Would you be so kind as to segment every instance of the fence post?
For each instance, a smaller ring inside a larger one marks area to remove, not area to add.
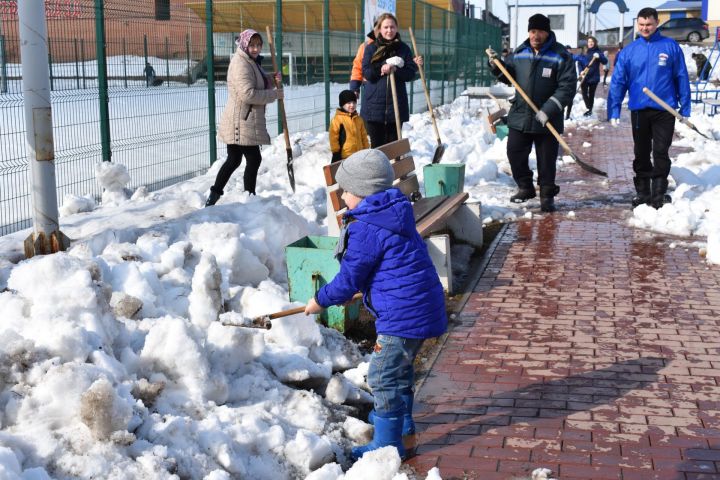
[[[215,78],[214,75],[214,53],[213,30],[213,0],[205,0],[206,10],[206,50],[208,97],[208,114],[210,163],[213,164],[217,159],[216,130]]]
[[[169,60],[169,44],[168,37],[165,37],[165,48],[166,70],[166,80],[165,82],[167,87],[169,88],[170,79]]]
[[[48,45],[47,50],[47,54],[49,69],[50,90],[52,91],[54,90],[53,71],[52,64],[53,66],[52,60],[51,45],[51,41],[48,37],[47,41]]]
[[[148,63],[148,49],[147,34],[143,35],[144,62],[143,69]],[[146,85],[149,86],[151,85]]]
[[[109,110],[108,80],[107,76],[106,49],[103,0],[95,0],[95,19],[96,41],[97,73],[98,86],[100,127],[102,155],[103,161],[111,161]]]
[[[36,254],[50,254],[66,248],[67,240],[59,230],[58,209],[55,171],[49,67],[45,62],[49,53],[44,4],[43,0],[25,0],[18,3],[19,30],[22,70],[22,84],[25,116],[26,136],[32,181],[33,222],[34,230],[24,243],[26,257],[30,257]]]
[[[76,88],[80,90],[80,83],[79,60],[79,56],[78,39],[74,37],[74,50],[75,62],[76,84]]]
[[[441,91],[441,100],[440,104],[445,104],[445,99],[446,77],[447,71],[446,67],[447,55],[444,54],[441,56],[442,60],[442,68]],[[447,12],[443,12],[443,30],[442,51],[445,52],[447,51]]]
[[[123,56],[123,70],[124,86],[127,90],[128,85],[127,80],[127,66],[126,53],[127,55],[126,48],[126,40],[123,36],[122,42]]]
[[[278,60],[278,69],[282,74],[282,64],[283,60],[282,47],[282,0],[276,0],[276,11],[274,28],[276,56]],[[280,110],[278,109],[277,121],[278,123],[277,130],[279,135],[283,133],[282,116]],[[287,111],[285,111],[285,115],[287,116]],[[286,105],[287,103],[287,99],[285,99]]]
[[[414,33],[416,30],[416,0],[411,0],[411,26]],[[414,114],[414,87],[415,81],[410,82],[410,100],[409,111]],[[413,56],[419,55],[419,52],[413,51]]]
[[[329,44],[330,40],[329,29],[329,0],[324,0],[323,7],[323,55],[324,77],[325,103],[325,129],[328,130],[330,125],[330,57]]]
[[[7,74],[5,48],[5,36],[0,34],[0,93],[7,93]]]
[[[192,74],[190,64],[190,42],[189,35],[190,34],[186,33],[186,55],[187,73],[187,78],[188,76],[187,84],[189,88],[192,82]]]
[[[83,89],[87,88],[86,80],[85,51],[84,42],[84,38],[80,39],[81,61],[82,61],[81,66],[82,71]]]

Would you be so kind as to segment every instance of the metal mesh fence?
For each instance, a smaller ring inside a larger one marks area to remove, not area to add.
[[[362,0],[268,0],[226,0],[212,4],[213,69],[208,69],[207,22],[208,2],[175,0],[45,0],[47,22],[57,189],[60,205],[67,194],[100,196],[100,186],[95,179],[95,165],[105,159],[127,166],[134,187],[145,185],[150,192],[204,172],[223,148],[210,140],[212,110],[217,121],[227,98],[225,76],[237,34],[248,27],[265,34],[265,26],[272,28],[282,60],[289,131],[325,131],[339,92],[348,86],[352,61],[366,34]],[[498,28],[416,0],[397,0],[397,13],[402,39],[409,44],[407,26],[414,29],[425,67],[434,105],[449,102],[468,86],[486,83],[491,79],[481,55],[489,43],[499,50],[500,32]],[[31,206],[18,31],[17,0],[0,0],[0,236],[31,226]],[[410,85],[410,103],[413,113],[426,110],[421,84],[417,81]],[[269,124],[279,124],[274,103],[267,110]],[[208,92],[214,91],[216,109],[210,104]],[[265,69],[272,69],[266,47]]]

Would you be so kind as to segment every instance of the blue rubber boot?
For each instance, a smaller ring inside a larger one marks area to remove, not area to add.
[[[406,453],[402,441],[402,432],[404,416],[399,412],[388,416],[382,416],[376,413],[374,416],[374,423],[375,429],[372,441],[366,445],[352,448],[351,453],[353,459],[357,460],[362,457],[365,453],[388,446],[392,446],[397,449],[401,459],[405,459]]]
[[[405,405],[406,410],[404,414],[404,419],[402,432],[402,436],[412,435],[415,434],[416,430],[414,421],[412,417],[412,413],[414,400],[414,395],[412,392],[411,394],[401,395],[401,397]],[[368,418],[368,422],[374,425],[374,420],[376,416],[375,410],[374,409],[370,411]]]

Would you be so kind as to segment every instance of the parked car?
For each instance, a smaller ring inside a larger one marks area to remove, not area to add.
[[[677,18],[669,20],[658,27],[663,35],[674,39],[678,41],[699,42],[709,37],[709,28],[707,23],[700,18]]]

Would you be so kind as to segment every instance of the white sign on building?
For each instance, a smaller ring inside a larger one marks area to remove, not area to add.
[[[510,45],[513,50],[528,38],[528,22],[530,17],[538,13],[545,15],[550,19],[551,30],[555,33],[557,41],[564,45],[569,45],[575,49],[578,45],[578,37],[580,17],[580,3],[567,2],[560,4],[532,4],[528,5],[519,4],[517,8],[511,0],[509,6],[510,20]]]

